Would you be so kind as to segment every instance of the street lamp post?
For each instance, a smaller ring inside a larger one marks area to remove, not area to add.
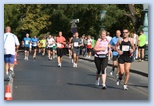
[[[145,60],[148,60],[148,4],[143,4],[143,12],[145,13],[144,20],[144,24],[143,22],[144,28],[143,29],[144,33],[146,36],[146,40],[145,53],[145,58],[144,56]]]
[[[100,17],[101,21],[104,19],[107,11],[106,10],[102,10],[101,12],[100,10]],[[103,30],[105,26],[104,25],[102,22],[101,26],[101,30]]]
[[[71,32],[73,33],[77,32],[77,27],[76,23],[79,23],[79,19],[74,19],[70,21],[71,25]]]

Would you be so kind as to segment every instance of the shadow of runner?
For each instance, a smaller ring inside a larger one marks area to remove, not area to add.
[[[130,69],[130,72],[141,75],[145,77],[148,77],[148,74],[140,71],[141,70],[138,70]],[[86,60],[90,62],[94,62],[94,60],[92,60],[85,58],[79,57],[79,59],[81,59]],[[112,67],[112,64],[108,64],[108,66]]]
[[[88,87],[101,89],[102,88],[101,84],[100,86],[97,86],[93,84],[80,84],[70,83],[66,83],[69,85],[77,86]],[[116,89],[121,89],[121,90],[123,89],[116,87],[112,86],[108,86],[107,84],[107,88]]]
[[[148,88],[148,86],[144,85],[138,85],[132,84],[128,84],[128,85],[136,87]]]

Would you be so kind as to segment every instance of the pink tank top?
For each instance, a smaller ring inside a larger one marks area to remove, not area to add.
[[[106,47],[106,50],[104,51],[95,52],[98,54],[107,54],[108,52],[108,46],[109,42],[107,40],[103,41],[99,38],[98,40],[99,44],[98,44],[97,48]],[[97,57],[96,53],[95,56]]]

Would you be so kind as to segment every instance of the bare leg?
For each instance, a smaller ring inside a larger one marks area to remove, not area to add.
[[[131,63],[126,63],[124,64],[125,68],[125,75],[124,84],[127,85],[128,83],[129,78],[130,74],[130,69]]]

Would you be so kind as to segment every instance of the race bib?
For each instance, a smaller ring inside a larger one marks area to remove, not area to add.
[[[37,46],[36,41],[33,45],[33,46]]]
[[[122,45],[122,51],[129,51],[129,46]]]
[[[59,43],[57,43],[57,47],[61,47],[61,44]]]
[[[28,39],[27,41],[26,39],[25,44],[28,45],[29,43]]]
[[[44,43],[43,41],[43,45],[46,45],[45,41]]]
[[[74,42],[74,47],[78,47],[79,43],[78,42]]]

